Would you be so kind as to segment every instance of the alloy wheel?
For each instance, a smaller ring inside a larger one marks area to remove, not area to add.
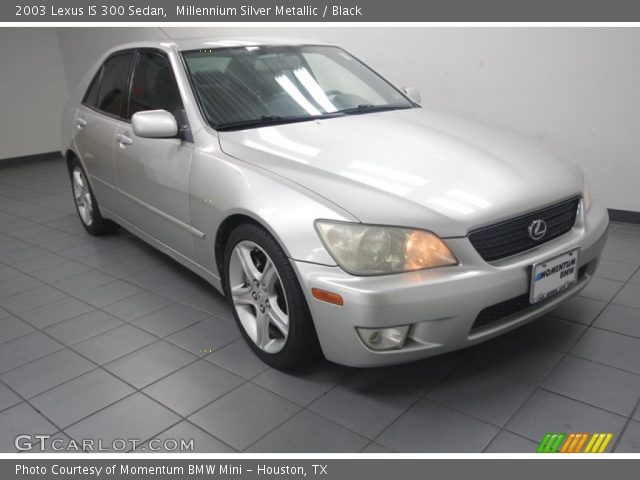
[[[232,299],[240,322],[250,339],[262,350],[271,354],[280,352],[285,346],[289,333],[289,312],[286,295],[280,277],[272,260],[262,248],[252,241],[245,240],[240,242],[234,247],[229,260],[229,285]]]
[[[72,180],[74,197],[77,209],[82,220],[85,225],[90,226],[93,222],[93,208],[90,190],[83,171],[82,169],[76,166],[72,172]]]

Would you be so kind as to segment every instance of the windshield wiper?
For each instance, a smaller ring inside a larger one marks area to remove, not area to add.
[[[256,128],[264,126],[276,125],[308,121],[341,115],[343,113],[331,113],[327,114],[302,116],[290,116],[264,115],[256,119],[243,120],[234,122],[222,123],[215,126],[215,129],[219,131],[227,131],[240,130],[250,128]]]
[[[362,104],[355,107],[325,113],[317,115],[297,116],[264,115],[255,119],[250,119],[224,123],[215,125],[215,129],[219,131],[230,131],[261,127],[266,126],[300,122],[357,114],[415,108],[413,106],[401,105],[382,105]]]
[[[265,125],[269,125],[282,120],[282,117],[277,115],[264,115],[258,118],[243,120],[232,122],[223,123],[216,125],[216,129],[221,131],[239,129],[252,127],[256,127]]]
[[[349,114],[354,114],[367,113],[387,111],[393,110],[413,108],[412,106],[398,105],[381,105],[365,104],[361,104],[356,107],[347,108],[338,111],[338,113]]]

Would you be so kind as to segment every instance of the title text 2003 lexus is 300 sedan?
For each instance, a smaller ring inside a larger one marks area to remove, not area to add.
[[[211,39],[128,44],[106,53],[89,72],[64,111],[64,149],[79,217],[88,232],[97,236],[124,227],[209,281],[227,296],[243,335],[257,355],[276,368],[289,368],[322,354],[329,360],[350,366],[376,366],[410,361],[472,345],[529,322],[579,292],[592,277],[607,234],[607,211],[591,201],[580,169],[556,151],[467,120],[421,108],[416,89],[399,90],[347,52],[334,46],[287,40]]]

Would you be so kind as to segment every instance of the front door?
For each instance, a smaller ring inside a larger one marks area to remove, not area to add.
[[[118,210],[123,218],[157,240],[188,258],[194,258],[194,240],[190,225],[189,192],[189,174],[194,143],[178,138],[142,138],[134,135],[130,123],[122,122],[116,129],[114,154],[117,180],[122,206]],[[139,111],[163,109],[175,115],[179,125],[185,124],[183,105],[168,58],[161,51],[141,50],[137,52],[130,91],[128,117]]]

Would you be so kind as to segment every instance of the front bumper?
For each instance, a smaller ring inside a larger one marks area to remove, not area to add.
[[[340,364],[361,367],[377,366],[408,362],[473,345],[506,332],[541,316],[584,288],[592,277],[605,242],[608,228],[608,215],[606,210],[594,204],[586,215],[580,208],[574,228],[566,234],[534,249],[503,260],[488,263],[482,259],[466,237],[444,239],[460,261],[458,266],[398,274],[369,277],[352,276],[338,267],[331,267],[297,261],[292,261],[307,299],[322,349],[327,359]],[[530,266],[536,263],[577,247],[579,248],[578,267],[584,267],[582,276],[575,285],[547,300],[479,328],[471,329],[479,313],[485,308],[527,294],[530,287]],[[364,345],[356,331],[356,327],[375,328],[411,325],[408,338],[402,350],[374,351]],[[344,306],[338,306],[317,300],[310,295],[313,287],[338,293],[344,298]]]

